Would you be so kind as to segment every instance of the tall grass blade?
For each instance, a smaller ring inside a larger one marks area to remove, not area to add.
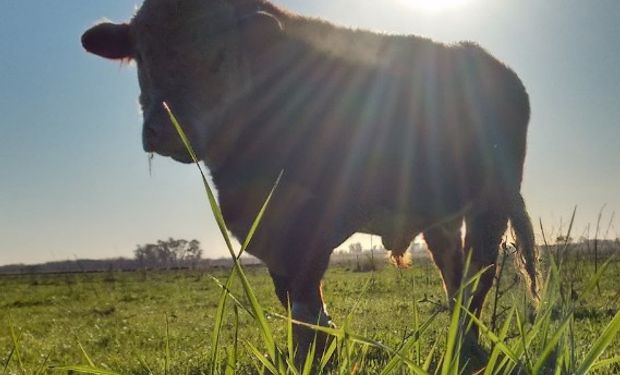
[[[250,229],[247,234],[243,244],[237,257],[238,258],[243,254],[249,245],[254,234],[259,225],[268,206],[271,201],[273,195],[278,186],[283,175],[284,171],[280,171],[276,180],[262,206],[258,214],[255,218]]]
[[[356,369],[355,373],[359,372],[356,370],[360,369],[364,369],[368,354],[369,347],[368,346],[364,346],[363,345],[362,350],[358,351],[358,354],[354,362],[355,363],[354,368]]]
[[[541,299],[542,305],[546,305],[547,309],[538,314],[534,323],[530,330],[525,337],[519,336],[520,339],[515,341],[511,348],[511,352],[515,355],[518,361],[514,361],[513,358],[505,357],[497,368],[505,368],[505,373],[509,373],[508,370],[517,366],[523,367],[528,365],[523,363],[519,358],[523,355],[527,348],[530,348],[534,340],[538,335],[538,333],[541,329],[541,325],[550,324],[550,322],[553,304],[550,304],[543,299]],[[515,308],[516,325],[518,326],[521,324],[519,310]],[[522,367],[519,371],[525,371]],[[500,347],[505,346],[503,343]]]
[[[48,362],[50,355],[51,357],[51,352],[48,352],[43,361],[39,367],[34,374],[37,375],[46,373],[47,368],[46,365]]]
[[[620,355],[617,355],[613,357],[608,359],[601,360],[595,363],[590,367],[590,371],[594,371],[613,365],[617,363],[620,363]]]
[[[353,305],[349,310],[345,316],[344,320],[347,321],[351,318],[353,314],[357,309],[362,300],[362,298],[368,291],[371,284],[371,279],[367,279],[357,297]]]
[[[446,346],[441,367],[441,375],[456,374],[460,371],[460,356],[461,348],[465,332],[469,329],[473,323],[470,319],[465,326],[466,320],[466,315],[461,314],[461,309],[469,314],[468,308],[473,297],[473,292],[477,287],[479,281],[482,274],[487,271],[490,267],[485,267],[466,280],[465,277],[468,273],[471,262],[471,251],[466,258],[464,269],[464,276],[461,286],[457,292],[452,311],[451,318],[447,334]]]
[[[19,343],[21,336],[21,332],[18,336],[15,333],[14,327],[10,319],[9,329],[13,345],[12,355],[13,353],[17,359],[19,367],[22,373],[26,374],[26,371],[22,360],[21,355],[19,348]],[[8,367],[8,363],[7,361],[7,365]]]
[[[415,332],[419,332],[420,330],[420,321],[419,310],[418,305],[416,300],[414,298],[413,313],[413,318],[415,330]],[[417,340],[417,341],[414,346],[415,350],[416,363],[421,366],[421,347],[420,340]]]
[[[219,297],[215,315],[213,330],[211,340],[211,356],[210,361],[211,371],[211,375],[215,375],[216,373],[219,349],[219,341],[223,324],[224,318],[226,301],[229,294],[229,289],[233,281],[235,273],[233,269],[229,274],[226,281],[226,285],[222,285],[215,277],[211,277],[222,290]]]
[[[565,361],[564,360],[566,353],[564,353],[559,357],[553,372],[554,375],[560,375],[563,373],[572,373],[565,370],[562,366],[561,364]]]
[[[312,371],[313,367],[314,359],[316,354],[317,338],[316,333],[307,354],[304,361],[302,369],[302,375],[310,375]]]
[[[334,338],[334,339],[330,340],[329,345],[323,354],[320,360],[318,373],[320,374],[323,373],[325,368],[334,355],[338,347],[338,340]]]
[[[553,351],[556,347],[559,341],[563,336],[571,321],[572,315],[569,314],[564,320],[561,324],[543,349],[532,369],[532,373],[536,374],[540,373]]]
[[[500,355],[502,351],[500,345],[494,345],[493,349],[490,356],[484,371],[483,375],[493,375],[496,368],[496,364]],[[513,318],[516,308],[514,305],[509,312],[507,317],[499,331],[498,341],[502,343],[505,341],[509,328]]]
[[[451,318],[447,334],[447,340],[443,360],[441,375],[447,375],[454,374],[455,372],[453,368],[453,361],[460,337],[460,310],[462,298],[462,291],[460,291],[455,302],[455,306],[452,311]]]
[[[595,362],[606,349],[616,336],[620,328],[620,311],[618,311],[612,320],[606,327],[601,334],[585,357],[581,365],[577,370],[575,374],[584,374],[588,372]]]
[[[469,317],[479,328],[481,333],[488,339],[508,358],[514,362],[518,364],[519,359],[512,349],[511,349],[496,335],[478,318],[472,313],[466,309],[462,308],[463,310]]]
[[[96,367],[94,363],[89,356],[85,350],[80,342],[78,340],[78,345],[82,355],[84,359],[88,364],[91,367]]]
[[[278,374],[280,373],[275,365],[271,362],[255,347],[248,341],[246,341],[246,345],[254,356],[263,366],[273,374]]]
[[[164,363],[164,374],[167,375],[169,374],[170,351],[169,348],[169,325],[168,316],[169,315],[165,314],[165,337],[164,344],[165,342]]]
[[[231,348],[226,348],[226,367],[224,373],[226,375],[234,375],[236,366],[236,359],[234,358],[233,349]]]
[[[314,329],[323,331],[334,336],[340,337],[346,343],[357,344],[376,348],[386,352],[388,355],[395,355],[409,367],[411,368],[413,373],[420,374],[426,374],[420,367],[411,360],[382,343],[365,337],[361,335],[349,332],[344,330],[341,332],[326,327],[307,325]],[[300,323],[306,325],[308,324]]]
[[[171,121],[200,174],[208,199],[212,211],[219,229],[224,239],[230,254],[232,258],[236,260],[236,258],[222,214],[217,204],[213,193],[208,183],[205,175],[200,165],[197,157],[184,131],[168,105],[164,101],[163,105]],[[228,294],[227,291],[231,285],[234,277],[234,272],[231,272],[227,278],[226,287],[222,292],[218,301],[218,304],[212,337],[212,350],[210,363],[211,365],[211,374],[215,375],[217,367],[219,340],[223,323],[223,319],[226,300]]]
[[[288,357],[289,361],[294,363],[295,356],[295,352],[293,334],[292,312],[291,307],[290,301],[289,299],[287,306],[286,328],[287,330],[287,343]]]
[[[234,317],[235,315],[234,325],[235,329],[233,341],[233,352],[232,350],[233,358],[233,363],[236,367],[237,360],[238,358],[238,354],[239,332],[239,311],[237,306],[234,306]]]
[[[154,373],[150,367],[142,357],[138,353],[136,356],[141,366],[146,370],[149,375],[154,374]]]
[[[287,367],[285,372],[283,372],[287,374],[289,373],[292,375],[300,375],[300,373],[298,369],[296,367],[294,360],[288,357],[285,357],[285,363]],[[319,371],[318,373],[320,374],[321,372]],[[281,372],[279,373],[284,373],[282,372]]]
[[[430,365],[431,366],[434,353],[436,350],[437,346],[437,342],[436,340],[431,348],[431,349],[426,357],[425,361],[422,366],[422,370],[427,373],[430,369]]]
[[[234,260],[234,267],[241,281],[245,293],[250,303],[251,309],[260,326],[260,330],[270,356],[274,363],[278,363],[276,354],[277,348],[270,327],[269,327],[262,307],[259,303],[253,290],[241,266],[238,261],[238,259],[249,244],[253,235],[261,220],[270,202],[282,176],[283,172],[280,172],[278,177],[257,216],[254,220],[250,230],[238,255]]]
[[[212,190],[209,185],[206,176],[201,167],[198,159],[182,127],[174,115],[168,104],[164,102],[163,105],[172,123],[180,137],[185,147],[197,168],[201,176],[205,190],[207,194],[211,209],[214,215],[219,229],[225,241],[231,257],[235,258],[235,254],[222,213],[218,205]]]
[[[275,341],[265,318],[265,314],[256,297],[245,275],[240,266],[237,262],[230,275],[228,281],[232,280],[233,273],[239,275],[247,297],[250,302],[249,308],[240,302],[229,290],[226,286],[221,284],[218,280],[212,277],[215,281],[217,285],[223,289],[218,306],[212,341],[216,344],[212,347],[217,350],[217,338],[220,335],[223,319],[226,296],[229,296],[236,304],[247,312],[254,319],[260,323],[259,327],[270,356],[273,361],[276,362],[276,350]],[[217,354],[212,352],[211,359],[212,368],[211,373],[214,375],[217,361]]]
[[[259,324],[260,331],[270,356],[275,363],[276,357],[276,345],[270,327],[269,327],[262,307],[259,303],[257,298],[246,276],[238,263],[235,266],[246,295],[250,303],[251,308]]]
[[[401,358],[411,351],[411,348],[419,344],[420,340],[423,336],[424,332],[429,328],[431,324],[439,314],[439,311],[436,311],[419,327],[411,337],[404,341],[387,362],[380,375],[386,375],[392,373],[397,366],[403,363]],[[419,366],[420,361],[418,360],[416,365]],[[427,371],[427,369],[423,371]]]
[[[220,287],[225,294],[229,298],[234,302],[236,307],[239,307],[243,309],[250,316],[254,319],[254,313],[247,306],[243,304],[235,294],[228,288],[220,282],[217,278],[212,275],[208,275],[209,278],[219,287]]]
[[[6,375],[8,370],[8,367],[10,363],[12,357],[15,352],[15,346],[13,346],[9,352],[7,358],[3,367],[3,375]]]
[[[522,352],[525,358],[525,364],[529,373],[532,373],[532,364],[531,357],[529,353],[529,347],[528,336],[525,331],[523,320],[520,316],[519,309],[516,312],[516,318],[517,326],[519,333],[519,337],[520,339]]]
[[[122,375],[118,373],[110,370],[95,368],[88,366],[64,366],[62,367],[51,367],[52,370],[60,371],[70,373],[72,372],[79,373],[97,375]]]
[[[262,335],[271,359],[275,362],[276,358],[276,346],[270,329],[265,318],[264,312],[257,299],[241,267],[238,262],[238,257],[246,247],[241,248],[239,255],[235,254],[222,213],[217,203],[214,195],[201,168],[197,157],[186,135],[178,121],[167,104],[163,102],[163,105],[168,114],[170,119],[192,159],[199,170],[212,210],[221,233],[224,238],[234,264],[234,269],[239,276],[245,293],[250,303],[250,305],[259,324],[260,331]],[[280,175],[257,217],[253,223],[250,234],[253,234],[268,204],[282,174],[281,172]],[[244,246],[248,246],[252,236],[248,236],[244,241]]]
[[[597,286],[604,273],[610,264],[615,258],[615,254],[611,256],[610,256],[608,260],[596,271],[595,275],[592,276],[585,287],[582,292],[583,295],[587,294],[594,290]]]
[[[564,239],[564,249],[565,251],[568,246],[570,241],[570,236],[572,232],[573,227],[576,214],[577,206],[575,206],[572,213],[568,228],[567,233]]]
[[[463,291],[462,287],[457,294],[455,304],[451,316],[450,324],[448,329],[446,347],[443,360],[441,375],[448,375],[458,373],[458,352],[459,350],[462,330],[460,309],[468,310],[462,305]]]
[[[570,236],[572,232],[574,221],[576,214],[577,206],[575,206],[572,213],[567,232],[564,239],[564,243],[561,251],[558,249],[556,249],[557,258],[556,263],[557,261],[558,266],[560,266],[564,263],[565,257],[566,252],[570,243]]]

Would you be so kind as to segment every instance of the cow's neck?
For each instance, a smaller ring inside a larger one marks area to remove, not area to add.
[[[206,149],[209,154],[210,166],[214,178],[231,174],[242,176],[246,173],[268,174],[272,172],[276,173],[292,158],[299,158],[307,147],[346,147],[343,134],[352,132],[352,127],[376,122],[379,109],[374,107],[369,109],[368,103],[375,103],[381,91],[389,92],[396,77],[381,71],[375,66],[354,61],[316,47],[305,40],[291,38],[287,42],[274,48],[253,63],[252,72],[253,84],[223,115],[212,143]],[[380,80],[381,84],[373,88],[373,83]],[[263,173],[262,168],[269,169],[269,173]]]

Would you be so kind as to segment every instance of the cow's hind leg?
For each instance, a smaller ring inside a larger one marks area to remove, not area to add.
[[[493,283],[496,272],[496,264],[499,246],[502,236],[506,230],[507,222],[506,216],[495,212],[487,211],[469,215],[466,219],[466,234],[464,248],[464,255],[469,257],[470,261],[465,280],[470,281],[471,276],[475,275],[484,269],[489,268],[481,274],[477,284],[477,288],[472,292],[473,285],[469,284],[463,291],[463,299],[465,304],[471,299],[469,310],[479,318],[485,298]],[[470,359],[469,368],[477,369],[484,365],[488,355],[478,344],[478,326],[473,323],[465,336],[461,354]],[[467,326],[472,320],[466,319],[462,322]]]
[[[443,224],[434,226],[423,232],[424,238],[432,255],[433,260],[439,269],[442,277],[449,304],[452,306],[454,297],[460,286],[463,269],[463,257],[461,232],[462,218]]]
[[[481,312],[485,298],[488,292],[492,287],[496,272],[496,264],[500,242],[502,237],[506,230],[508,219],[506,215],[493,212],[484,212],[466,217],[466,221],[465,254],[471,253],[471,261],[468,273],[470,275],[474,275],[483,269],[489,267],[486,271],[481,274],[476,291],[474,293],[470,307],[472,312],[479,316]]]

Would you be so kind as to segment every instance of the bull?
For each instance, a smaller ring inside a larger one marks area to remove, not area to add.
[[[528,94],[517,74],[472,41],[448,45],[416,36],[389,35],[340,27],[324,21],[290,13],[264,0],[146,0],[128,24],[98,23],[81,36],[85,50],[108,59],[135,61],[141,93],[139,98],[144,120],[142,141],[144,149],[188,164],[191,160],[161,104],[166,101],[174,110],[199,158],[208,166],[218,192],[221,209],[231,232],[239,239],[245,235],[279,173],[285,171],[272,201],[247,251],[264,261],[274,282],[275,293],[284,306],[292,305],[293,319],[324,325],[331,325],[320,286],[332,250],[357,231],[378,235],[399,264],[413,237],[422,233],[442,278],[450,302],[467,276],[484,269],[470,307],[478,315],[495,274],[498,247],[510,221],[517,237],[519,266],[535,299],[538,295],[537,257],[532,226],[520,191],[526,147],[526,136],[530,113]],[[302,328],[295,333],[302,352],[309,342],[308,332]],[[472,261],[466,275],[464,260],[468,255]],[[462,239],[463,221],[467,232]]]

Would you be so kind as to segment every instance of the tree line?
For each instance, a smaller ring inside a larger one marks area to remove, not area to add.
[[[170,237],[168,240],[159,240],[155,243],[150,243],[142,245],[138,245],[134,251],[135,260],[139,263],[141,267],[148,268],[164,268],[191,267],[196,265],[201,260],[203,252],[200,246],[200,242],[194,239],[190,241],[182,239],[175,239]]]

